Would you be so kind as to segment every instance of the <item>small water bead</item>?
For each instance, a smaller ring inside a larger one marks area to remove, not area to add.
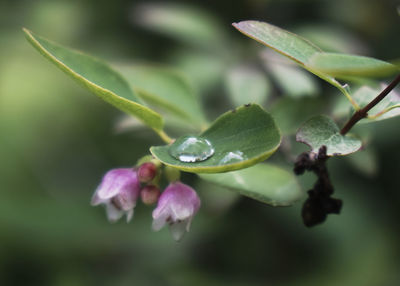
[[[243,152],[239,151],[228,152],[220,161],[220,164],[224,164],[238,162],[242,161],[247,159],[247,156],[244,155]]]
[[[168,149],[169,154],[176,159],[182,162],[196,162],[203,161],[209,158],[213,155],[215,150],[210,142],[206,139],[196,136],[182,136],[175,141]]]

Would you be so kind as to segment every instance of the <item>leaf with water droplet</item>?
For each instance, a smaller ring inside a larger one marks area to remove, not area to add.
[[[189,162],[182,162],[171,155],[170,147],[174,147],[169,145],[163,146],[151,147],[150,151],[154,156],[165,164],[169,165],[184,171],[198,173],[213,173],[230,171],[245,168],[253,165],[266,159],[276,151],[280,144],[281,140],[280,132],[276,125],[272,116],[256,104],[249,104],[228,112],[217,118],[211,126],[198,137],[209,141],[214,149],[214,154],[205,160],[191,163]]]
[[[29,42],[46,58],[61,70],[105,101],[119,109],[129,114],[134,116],[159,133],[163,128],[163,119],[158,113],[143,105],[139,98],[132,91],[123,77],[109,66],[101,61],[85,54],[64,47],[37,35],[26,29],[24,29],[25,34]]]
[[[312,148],[312,152],[318,153],[319,148],[325,145],[327,148],[327,156],[346,155],[358,151],[362,145],[361,141],[350,135],[341,135],[338,127],[332,119],[323,115],[319,115],[314,117],[313,117],[307,121],[301,126],[296,135],[296,141],[304,143],[308,145]]]
[[[219,174],[199,174],[200,178],[238,192],[241,194],[268,204],[275,206],[289,206],[303,197],[303,193],[293,173],[272,164],[265,164],[263,163],[241,170]]]
[[[176,159],[182,162],[199,162],[203,161],[207,159],[213,155],[215,151],[212,145],[208,140],[198,136],[188,136],[186,135],[179,138],[172,143],[168,150],[169,154]]]

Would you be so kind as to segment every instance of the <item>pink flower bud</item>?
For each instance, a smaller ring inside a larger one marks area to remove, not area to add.
[[[94,206],[101,204],[105,205],[106,210],[109,221],[114,222],[120,219],[125,213],[127,217],[127,222],[129,222],[133,215],[133,211],[140,192],[140,185],[136,171],[130,168],[120,168],[118,169],[113,169],[107,172],[104,176],[101,183],[96,190],[92,198],[91,204]]]
[[[155,177],[157,173],[157,169],[156,165],[150,162],[146,162],[141,165],[138,170],[138,175],[140,182],[147,183],[151,181]]]
[[[200,206],[200,200],[196,192],[191,187],[180,182],[175,182],[169,184],[169,185],[160,196],[157,207],[152,213],[153,219],[153,229],[156,231],[160,230],[167,222],[168,224],[173,238],[178,241],[182,238],[186,231],[189,231],[191,222],[194,216],[197,212]]]
[[[151,185],[147,185],[142,189],[140,193],[141,197],[143,203],[147,205],[151,205],[157,202],[160,196],[160,190],[157,186]]]

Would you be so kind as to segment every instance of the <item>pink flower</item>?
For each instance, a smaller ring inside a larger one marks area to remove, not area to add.
[[[157,208],[152,212],[153,220],[153,229],[156,231],[160,230],[167,222],[174,239],[178,241],[182,238],[186,231],[189,231],[191,222],[193,218],[200,206],[200,200],[196,192],[191,187],[180,182],[173,182],[166,188],[159,198]]]
[[[121,218],[125,213],[127,217],[127,222],[129,222],[133,216],[133,210],[140,193],[140,182],[139,182],[136,170],[129,168],[121,168],[117,169],[112,169],[105,174],[100,185],[99,185],[92,198],[91,203],[94,206],[101,204],[104,204],[106,209],[108,220],[111,222],[115,222]]]

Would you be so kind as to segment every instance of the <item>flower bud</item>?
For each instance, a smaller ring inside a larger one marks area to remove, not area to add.
[[[157,202],[160,196],[160,190],[157,186],[153,185],[147,185],[142,189],[140,194],[142,202],[147,205],[151,205]]]
[[[112,222],[119,220],[126,213],[128,223],[130,221],[133,215],[133,211],[140,192],[140,185],[136,171],[130,168],[120,168],[118,169],[112,169],[105,174],[100,185],[96,190],[92,198],[91,204],[94,206],[102,204],[105,205],[108,219]]]
[[[151,162],[148,162],[144,163],[139,167],[138,172],[139,181],[143,183],[147,183],[154,179],[157,173],[157,169],[156,165]]]
[[[200,207],[200,200],[196,192],[191,187],[180,182],[176,182],[168,184],[169,185],[160,196],[156,209],[152,212],[153,220],[153,229],[156,231],[160,230],[167,222],[168,224],[173,238],[178,241],[182,238],[185,233],[189,231],[192,219]]]

